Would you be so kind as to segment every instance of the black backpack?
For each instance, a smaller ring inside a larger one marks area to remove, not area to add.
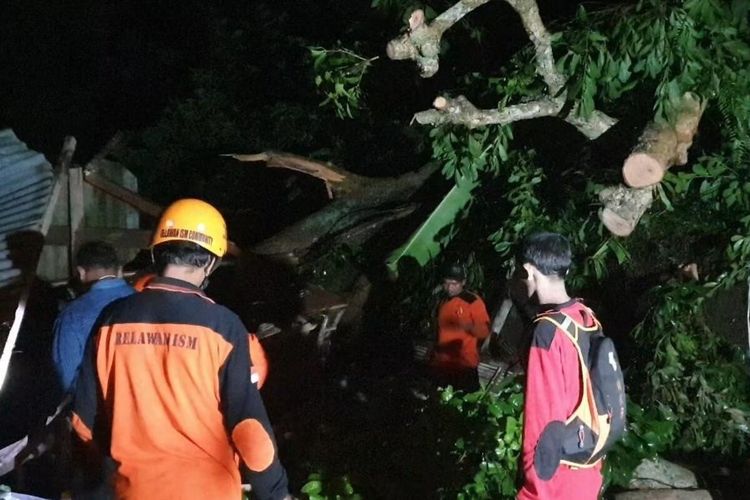
[[[562,311],[553,311],[538,316],[534,322],[549,321],[566,334],[577,350],[579,357],[582,383],[581,400],[560,429],[558,435],[561,440],[560,462],[575,468],[593,467],[602,459],[607,452],[623,435],[626,429],[626,395],[623,375],[613,341],[603,334],[601,325],[591,310],[584,306],[587,313],[594,320],[594,326],[586,327],[578,323]]]

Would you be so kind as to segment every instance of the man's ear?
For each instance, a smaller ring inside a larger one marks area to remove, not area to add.
[[[528,276],[528,279],[532,279],[537,271],[537,269],[533,264],[529,263],[525,263],[524,262],[523,267],[526,272]]]
[[[76,270],[78,274],[79,281],[82,283],[85,283],[86,277],[86,269],[80,266],[76,266]]]

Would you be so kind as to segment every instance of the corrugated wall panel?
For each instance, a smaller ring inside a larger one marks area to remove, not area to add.
[[[11,286],[20,274],[11,256],[24,252],[24,248],[9,248],[14,234],[26,230],[38,230],[50,198],[53,180],[53,168],[42,154],[27,148],[25,144],[18,139],[11,129],[0,130],[0,289]]]

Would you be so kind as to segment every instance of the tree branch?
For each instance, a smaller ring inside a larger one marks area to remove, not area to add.
[[[544,117],[557,116],[564,106],[565,102],[562,97],[554,98],[543,96],[537,100],[518,104],[499,109],[478,109],[463,95],[456,98],[438,97],[433,103],[434,109],[418,112],[413,117],[413,121],[423,125],[461,124],[471,129],[483,126],[495,124],[504,125],[523,120]],[[589,139],[595,139],[616,123],[614,119],[603,113],[596,111],[587,119],[577,116],[577,111],[575,107],[564,120],[574,126]]]
[[[409,30],[401,36],[390,41],[385,49],[390,58],[396,60],[410,59],[416,61],[420,69],[422,77],[431,77],[438,71],[439,65],[438,57],[442,34],[469,13],[491,0],[460,0],[441,14],[431,23],[426,23],[424,13],[421,9],[414,10],[409,19]],[[556,95],[564,87],[565,79],[556,69],[551,46],[550,36],[541,19],[536,0],[505,0],[519,15],[526,31],[535,48],[537,72],[546,82],[550,95]]]
[[[632,233],[642,216],[651,205],[653,200],[653,191],[651,187],[636,189],[619,184],[619,185],[606,187],[598,193],[603,206],[598,215],[602,222],[612,234],[623,237],[628,236]]]
[[[389,58],[396,60],[414,60],[420,68],[420,73],[423,78],[432,77],[439,69],[439,52],[441,39],[444,32],[466,15],[491,0],[461,0],[441,14],[431,23],[426,24],[424,13],[421,9],[414,10],[409,19],[409,28],[407,32],[389,42],[386,49]]]
[[[322,180],[325,184],[329,198],[332,199],[335,191],[334,184],[339,184],[345,181],[348,177],[353,175],[330,164],[316,161],[310,159],[287,153],[278,153],[270,151],[256,154],[228,154],[224,155],[238,160],[242,162],[265,162],[267,167],[274,168],[282,168],[292,170],[309,175]]]
[[[525,29],[529,37],[535,48],[537,73],[543,78],[548,87],[549,94],[553,96],[557,95],[563,87],[565,83],[565,79],[558,71],[555,64],[551,46],[551,38],[542,21],[539,12],[536,0],[505,0],[520,16]]]
[[[562,108],[562,103],[553,99],[543,98],[539,100],[520,104],[501,109],[478,109],[463,95],[456,98],[437,97],[433,103],[435,109],[419,112],[414,115],[413,119],[421,124],[440,125],[448,123],[461,124],[471,129],[492,124],[498,124],[503,125],[522,120],[554,115]]]
[[[507,124],[522,120],[547,116],[557,116],[564,107],[566,96],[564,91],[565,77],[557,70],[551,46],[551,38],[542,21],[536,0],[504,0],[517,12],[530,39],[534,46],[536,71],[546,83],[548,89],[547,93],[530,102],[521,103],[501,109],[479,110],[463,96],[453,99],[438,97],[433,104],[435,109],[415,113],[413,120],[421,124],[439,125],[449,123],[461,124],[471,128],[494,124]],[[444,32],[470,12],[484,4],[490,0],[460,0],[430,23],[426,23],[423,11],[415,10],[409,18],[409,31],[390,41],[387,47],[388,56],[392,59],[410,59],[417,62],[422,77],[429,77],[437,73],[440,42]],[[616,123],[616,120],[596,110],[587,118],[579,117],[576,104],[564,120],[574,126],[589,139],[595,139]]]

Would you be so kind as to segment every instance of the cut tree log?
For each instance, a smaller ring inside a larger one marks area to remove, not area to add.
[[[700,119],[705,108],[705,103],[692,93],[688,92],[684,94],[676,112],[674,122],[670,124],[652,122],[645,129],[632,153],[626,158],[622,170],[625,183],[630,187],[639,188],[654,185],[661,181],[666,171],[674,165],[685,165],[688,160],[688,150],[692,144]]]
[[[636,189],[627,187],[623,185],[605,187],[599,194],[599,198],[604,207],[599,211],[599,218],[611,233],[617,236],[629,236],[635,228],[642,216],[653,202],[652,188],[644,188]]]

